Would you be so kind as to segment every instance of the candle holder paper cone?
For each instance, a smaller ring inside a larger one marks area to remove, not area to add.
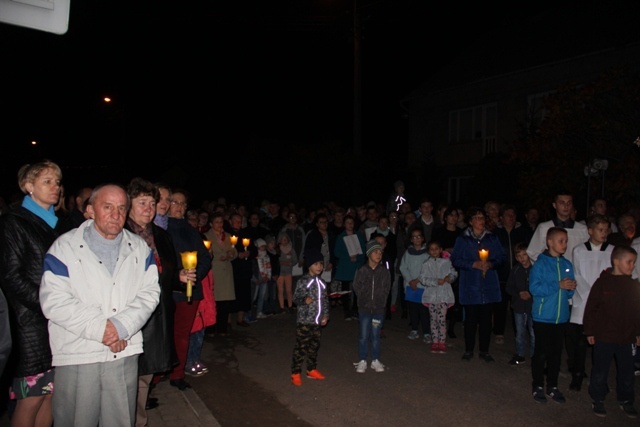
[[[180,254],[182,260],[183,268],[188,269],[195,269],[197,265],[197,254],[196,250],[191,252],[183,252]],[[187,284],[186,293],[187,301],[191,302],[193,283],[188,279]]]

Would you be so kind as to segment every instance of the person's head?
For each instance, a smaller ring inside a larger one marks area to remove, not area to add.
[[[440,258],[442,255],[443,250],[442,246],[440,242],[436,240],[431,240],[427,245],[427,251],[430,256],[434,258]]]
[[[405,190],[405,185],[403,181],[399,180],[394,183],[394,190],[396,193],[397,194],[403,194]]]
[[[451,228],[456,226],[458,222],[459,217],[457,209],[453,207],[449,207],[444,211],[443,216],[443,224]]]
[[[590,237],[590,242],[597,245],[600,245],[605,242],[610,232],[610,222],[606,216],[599,214],[593,214],[587,218],[586,222],[588,233]]]
[[[190,209],[186,212],[185,216],[188,223],[193,227],[197,229],[198,227],[198,211],[195,209]]]
[[[81,188],[75,192],[74,198],[75,208],[80,211],[83,212],[82,210],[86,200],[89,198],[93,189],[92,187],[83,187]]]
[[[417,219],[416,216],[415,212],[411,211],[404,213],[403,223],[405,227],[408,227],[415,223],[416,219]]]
[[[161,183],[155,183],[156,187],[158,188],[159,194],[159,198],[156,205],[156,213],[160,215],[167,215],[170,209],[172,192],[170,187],[168,185]]]
[[[514,252],[516,260],[519,263],[524,267],[527,268],[531,265],[531,260],[527,252],[528,247],[526,243],[522,242],[518,242],[514,247]]]
[[[515,206],[508,204],[504,204],[500,209],[500,213],[499,217],[502,224],[505,229],[511,230],[515,227],[517,219],[517,214]]]
[[[371,234],[371,240],[375,240],[381,247],[384,251],[387,245],[387,241],[386,237],[382,234],[375,232]]]
[[[567,230],[561,227],[552,227],[547,230],[546,241],[547,245],[550,255],[557,257],[562,255],[566,252],[568,240],[568,235]]]
[[[19,187],[24,194],[28,194],[32,199],[35,202],[44,209],[48,209],[58,203],[60,196],[62,184],[62,173],[60,168],[56,163],[47,160],[37,163],[23,165],[19,170],[17,176]]]
[[[600,198],[596,198],[593,202],[591,206],[591,214],[594,214],[607,215],[607,203],[605,199]]]
[[[243,218],[240,214],[236,213],[232,213],[230,217],[229,218],[229,222],[232,229],[236,230],[240,230],[242,227]]]
[[[289,213],[287,217],[288,224],[286,224],[292,228],[297,228],[298,222],[298,217],[295,211],[289,211]]]
[[[466,215],[469,220],[469,224],[475,234],[478,235],[484,231],[486,227],[486,215],[484,210],[480,207],[476,206],[471,206],[467,211]]]
[[[378,229],[384,231],[388,229],[389,227],[389,220],[386,214],[381,214],[378,218],[378,226],[377,224]]]
[[[105,184],[99,186],[94,189],[89,199],[89,205],[86,207],[90,215],[94,220],[94,226],[97,232],[103,237],[110,240],[115,239],[121,232],[124,226],[130,206],[130,201],[126,191],[120,185],[114,184]]]
[[[370,262],[377,264],[382,260],[384,248],[380,244],[375,238],[367,242],[366,249],[366,255]]]
[[[496,201],[491,200],[491,201],[486,202],[484,206],[484,211],[486,212],[486,216],[487,216],[493,221],[497,223],[499,221],[500,209],[500,205],[501,204]]]
[[[433,204],[431,200],[426,198],[422,198],[420,202],[419,209],[421,213],[421,216],[425,218],[431,218],[432,213],[433,209]]]
[[[267,247],[267,244],[265,240],[261,238],[257,238],[259,239],[255,239],[254,244],[259,251],[266,251]]]
[[[209,212],[203,209],[199,209],[198,212],[198,222],[197,226],[200,228],[207,227],[209,223]]]
[[[186,191],[181,189],[177,189],[172,192],[170,207],[169,210],[169,217],[181,219],[184,218],[188,207],[188,199]]]
[[[629,240],[635,236],[636,228],[636,221],[633,215],[629,214],[624,214],[619,217],[618,224],[619,232],[626,236]]]
[[[623,245],[615,246],[611,254],[612,274],[617,275],[626,275],[631,276],[635,267],[635,264],[637,260],[637,251],[633,248]]]
[[[398,212],[394,211],[390,213],[389,213],[388,217],[389,219],[389,223],[390,227],[395,229],[397,224],[398,224],[399,219],[399,215]]]
[[[151,182],[139,177],[134,177],[129,183],[127,187],[127,194],[131,203],[131,207],[128,214],[132,221],[141,227],[145,227],[152,222],[156,212],[156,204],[159,197],[158,188]]]
[[[525,218],[530,225],[537,225],[539,221],[539,211],[538,209],[534,207],[530,207],[525,213]]]
[[[378,216],[378,211],[376,206],[374,205],[369,205],[366,209],[366,220],[372,222],[377,222]]]
[[[211,227],[215,232],[219,233],[223,231],[224,225],[224,213],[219,211],[216,211],[211,214],[210,223]]]
[[[343,225],[346,231],[351,232],[353,232],[355,227],[355,219],[354,217],[350,215],[346,215],[343,221]]]
[[[303,254],[304,264],[306,269],[309,274],[313,276],[316,276],[321,274],[324,268],[324,257],[319,250],[308,250]]]
[[[417,227],[413,229],[412,228],[410,235],[410,241],[411,245],[415,248],[421,248],[424,244],[424,236],[423,231],[421,227]]]
[[[248,222],[251,227],[255,228],[259,227],[260,221],[260,217],[258,213],[257,212],[253,212],[249,215],[248,220]]]
[[[267,234],[264,239],[266,243],[267,250],[271,251],[269,252],[274,252],[276,247],[276,240],[274,235],[272,234]]]
[[[285,246],[290,244],[292,242],[291,241],[287,233],[283,232],[278,235],[278,239],[277,240],[279,245],[281,245]]]
[[[315,223],[318,230],[325,233],[328,227],[328,218],[326,214],[322,213],[318,213],[315,218]]]
[[[337,207],[333,214],[333,223],[336,224],[343,225],[345,215],[346,215],[345,209],[341,207]]]
[[[573,196],[570,192],[564,191],[558,191],[555,196],[552,205],[556,212],[557,218],[563,221],[570,219],[574,207],[573,204]]]

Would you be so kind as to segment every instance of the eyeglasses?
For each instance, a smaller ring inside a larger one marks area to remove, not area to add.
[[[186,207],[187,205],[187,203],[186,202],[178,201],[171,201],[171,204],[174,205],[182,207]]]

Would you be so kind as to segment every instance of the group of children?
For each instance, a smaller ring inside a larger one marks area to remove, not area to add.
[[[592,367],[589,391],[595,416],[606,416],[604,400],[609,390],[608,379],[611,362],[615,357],[617,370],[617,400],[620,407],[630,419],[637,417],[634,401],[634,358],[636,347],[640,345],[640,284],[632,276],[637,258],[637,251],[627,246],[611,246],[606,241],[610,222],[605,216],[595,214],[587,220],[589,240],[573,249],[573,262],[564,257],[568,245],[568,231],[561,227],[551,227],[546,233],[546,248],[533,263],[523,242],[515,246],[515,257],[518,262],[510,271],[506,291],[511,296],[516,330],[516,353],[509,363],[516,366],[524,363],[528,354],[531,360],[532,394],[535,402],[546,403],[547,397],[560,404],[567,400],[557,387],[563,349],[566,344],[572,378],[570,389],[579,391],[584,378],[587,348],[592,345]],[[380,336],[385,317],[386,304],[391,284],[389,271],[381,264],[383,248],[376,240],[370,240],[366,247],[367,262],[358,269],[353,282],[353,290],[357,298],[360,323],[358,350],[360,361],[354,364],[359,374],[367,370],[367,358],[371,355],[371,369],[382,373],[386,367],[380,362]],[[324,266],[321,254],[305,254],[306,273],[296,284],[294,303],[299,306],[291,378],[294,385],[301,385],[301,368],[306,357],[307,378],[325,379],[316,368],[321,329],[329,319],[329,307],[326,286],[320,277]],[[431,353],[446,353],[446,312],[455,302],[451,284],[458,276],[438,241],[431,241],[426,247],[428,254],[421,266],[420,281],[424,288],[421,303],[429,309],[431,340]]]
[[[621,408],[630,419],[638,416],[634,404],[634,348],[640,344],[640,284],[632,276],[638,253],[629,246],[611,246],[606,241],[609,230],[609,219],[595,213],[587,221],[589,240],[573,249],[573,262],[563,256],[567,250],[568,234],[565,228],[553,227],[546,232],[546,248],[533,264],[527,253],[525,244],[516,245],[515,253],[518,264],[511,270],[506,289],[511,296],[516,330],[516,353],[509,363],[517,365],[525,362],[527,338],[532,366],[532,396],[537,403],[545,403],[548,397],[559,404],[567,401],[557,387],[563,349],[567,349],[569,369],[573,377],[569,389],[579,391],[586,375],[585,368],[588,344],[593,346],[591,378],[588,389],[595,415],[605,417],[604,399],[608,391],[609,368],[614,357],[617,365],[617,400]]]

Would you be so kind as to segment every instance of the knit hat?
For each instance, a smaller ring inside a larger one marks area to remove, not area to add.
[[[366,248],[366,255],[369,256],[373,251],[378,250],[382,251],[382,247],[381,246],[376,240],[371,240],[367,243]]]
[[[304,252],[304,263],[306,267],[307,268],[316,263],[317,262],[324,262],[324,256],[317,250],[309,250]]]
[[[264,239],[260,238],[259,238],[254,241],[255,246],[259,248],[261,246],[266,246],[266,241]]]

